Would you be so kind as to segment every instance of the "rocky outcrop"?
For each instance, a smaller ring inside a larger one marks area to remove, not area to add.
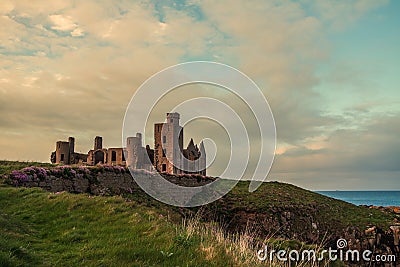
[[[99,166],[95,167],[78,167],[74,168],[63,166],[58,168],[50,169],[35,167],[29,167],[19,171],[14,171],[6,178],[6,182],[12,185],[27,187],[39,187],[51,192],[60,192],[65,191],[73,193],[88,193],[96,195],[118,195],[127,193],[138,192],[144,193],[137,184],[127,168],[117,166],[113,167],[111,166],[103,167]],[[181,186],[192,187],[204,185],[213,181],[214,179],[210,177],[206,177],[198,175],[179,175],[161,174],[164,178],[170,182]],[[135,171],[134,174],[136,179],[146,179],[150,180],[155,179],[155,175],[146,171]]]

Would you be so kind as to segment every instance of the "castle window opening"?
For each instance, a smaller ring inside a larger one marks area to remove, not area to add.
[[[116,160],[116,155],[117,157],[116,152],[117,151],[112,151],[111,157],[111,161],[115,162]]]
[[[61,158],[60,161],[64,161],[64,154],[61,154]]]
[[[163,136],[163,143],[166,143],[166,136]]]
[[[166,172],[166,164],[162,164],[162,172]]]
[[[105,163],[103,162],[104,160],[104,153],[101,151],[96,151],[94,154],[95,159],[94,163],[95,165],[99,163]]]

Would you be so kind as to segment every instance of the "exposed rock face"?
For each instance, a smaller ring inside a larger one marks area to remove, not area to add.
[[[348,245],[342,251],[353,250],[357,250],[361,253],[366,250],[370,250],[376,255],[395,255],[396,263],[388,263],[380,265],[376,263],[372,264],[369,262],[345,262],[349,266],[399,266],[395,264],[400,264],[399,241],[400,225],[393,225],[387,230],[374,226],[364,230],[357,227],[351,226],[344,228],[333,228],[331,222],[319,222],[315,220],[315,208],[309,208],[287,207],[274,209],[274,213],[248,213],[244,211],[235,212],[235,216],[231,217],[226,217],[223,221],[231,231],[242,231],[245,226],[253,227],[254,231],[260,233],[261,238],[270,237],[287,240],[299,240],[309,244],[316,244],[326,248],[337,249],[337,241],[340,239],[345,239]]]
[[[391,232],[392,231],[394,238],[393,243],[395,247],[395,251],[398,253],[400,253],[400,225],[392,225],[390,228]]]
[[[49,175],[42,179],[34,178],[19,183],[18,186],[31,187],[40,187],[51,192],[60,192],[65,191],[73,193],[89,193],[97,195],[116,195],[126,193],[131,193],[135,191],[143,192],[137,184],[129,172],[120,173],[108,172],[99,172],[95,174],[91,174],[81,177],[77,176],[67,177],[58,177],[54,175]],[[204,185],[213,181],[212,177],[190,176],[178,176],[166,174],[162,174],[163,177],[172,183],[183,186],[192,187]],[[152,175],[138,174],[138,176],[143,176],[147,179],[152,179]]]
[[[388,213],[400,214],[400,207],[392,206],[384,206],[386,207],[381,206],[365,205],[360,205],[367,208],[379,210],[383,212]]]

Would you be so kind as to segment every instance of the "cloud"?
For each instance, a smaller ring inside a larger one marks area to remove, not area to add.
[[[339,1],[332,1],[324,0],[320,1],[302,0],[303,4],[306,4],[317,17],[326,24],[332,29],[337,30],[343,29],[356,21],[361,17],[369,13],[370,11],[386,5],[389,3],[389,0],[361,0]]]
[[[130,98],[140,84],[153,74],[168,66],[188,60],[215,60],[232,65],[250,76],[262,89],[274,112],[278,135],[278,154],[272,174],[291,173],[286,179],[296,179],[306,173],[315,172],[315,177],[325,170],[333,172],[338,169],[363,171],[374,168],[382,171],[392,169],[393,159],[398,156],[390,142],[397,144],[392,135],[381,141],[387,130],[398,134],[398,128],[390,128],[391,118],[371,108],[375,102],[373,86],[365,78],[365,72],[359,72],[356,67],[333,66],[329,77],[322,81],[316,72],[332,56],[328,33],[344,28],[382,5],[387,1],[292,1],[280,2],[268,1],[234,2],[209,0],[184,2],[180,4],[125,1],[86,1],[85,2],[61,1],[2,1],[0,5],[0,23],[3,27],[0,33],[0,142],[0,158],[47,161],[56,140],[65,139],[70,135],[77,137],[77,144],[83,152],[92,146],[92,138],[99,134],[104,136],[105,145],[119,146],[123,115]],[[351,102],[333,114],[327,105],[340,106],[340,102],[330,98],[328,93],[314,89],[324,83],[338,90],[352,84],[369,92],[356,106]],[[215,93],[241,111],[246,111],[239,103],[223,93]],[[375,151],[381,159],[371,163]],[[378,127],[375,121],[386,122]],[[358,149],[350,150],[350,143]],[[379,106],[387,104],[386,98]],[[389,154],[386,161],[385,151]]]
[[[69,16],[57,15],[50,15],[49,18],[50,20],[53,24],[53,26],[51,26],[52,29],[60,31],[71,31],[77,28],[77,24],[73,23],[72,19],[73,18]]]
[[[77,24],[73,22],[73,18],[71,16],[55,15],[51,15],[50,14],[49,19],[52,24],[51,29],[59,31],[68,32],[69,32],[72,37],[80,37],[84,35],[84,33],[83,29],[79,28]]]
[[[344,174],[340,183],[340,188],[344,188],[358,190],[362,188],[367,188],[372,184],[377,188],[385,189],[386,183],[379,185],[379,177],[383,175],[386,177],[391,173],[393,177],[398,176],[400,170],[398,162],[400,155],[398,148],[400,144],[398,137],[400,133],[400,127],[397,122],[400,114],[389,115],[387,114],[371,114],[366,118],[357,124],[357,128],[351,127],[343,129],[338,129],[333,131],[318,142],[310,142],[314,145],[319,143],[320,148],[315,149],[299,148],[290,149],[279,154],[273,168],[272,172],[277,177],[285,178],[289,181],[293,181],[309,174],[309,179],[318,180],[319,178],[321,182],[313,184],[311,183],[307,186],[316,189],[330,189],[325,182],[341,173]],[[349,177],[358,177],[357,182],[353,184],[354,180],[348,180]],[[354,121],[348,124],[354,125]]]

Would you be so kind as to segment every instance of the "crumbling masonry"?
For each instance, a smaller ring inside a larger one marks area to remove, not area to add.
[[[77,153],[74,151],[75,141],[74,137],[69,137],[68,141],[60,141],[56,142],[56,151],[51,153],[51,163],[73,165],[71,164],[94,165],[98,164],[127,166],[133,169],[141,169],[150,170],[154,167],[157,171],[172,174],[183,174],[192,173],[206,175],[206,154],[203,142],[198,146],[194,144],[193,139],[191,139],[186,149],[183,149],[183,127],[179,126],[180,115],[177,113],[167,113],[167,119],[165,123],[156,123],[154,126],[154,149],[151,149],[149,145],[143,148],[142,133],[137,133],[135,137],[127,137],[126,148],[103,148],[102,141],[102,137],[96,136],[94,142],[94,147],[87,154]]]

